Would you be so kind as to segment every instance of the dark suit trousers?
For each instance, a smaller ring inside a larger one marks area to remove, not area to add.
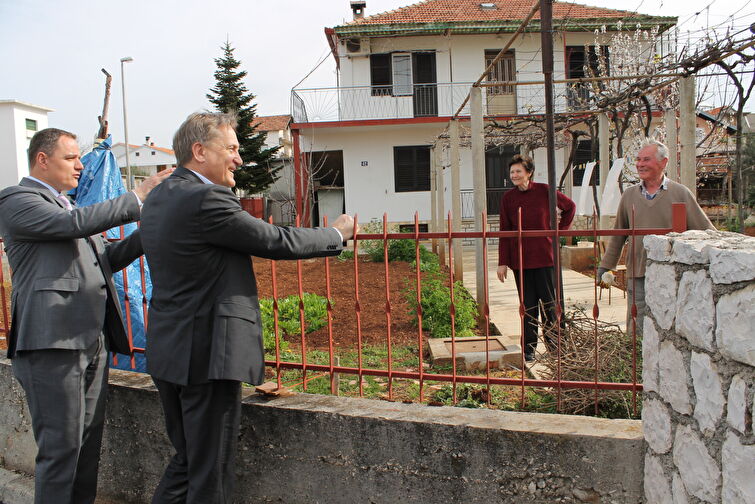
[[[523,300],[526,314],[525,316],[524,333],[525,353],[534,355],[537,344],[538,334],[538,315],[540,314],[544,324],[553,324],[557,320],[555,307],[556,303],[553,279],[554,267],[524,269],[524,289]],[[513,270],[518,290],[521,293],[522,285],[519,270]],[[549,348],[555,348],[557,343],[553,340],[544,341]],[[542,303],[543,312],[539,309]],[[563,292],[561,298],[563,306]]]
[[[168,436],[176,451],[169,463],[153,497],[152,504],[221,504],[230,503],[234,484],[234,460],[239,429],[241,405],[241,383],[237,381],[215,380],[205,384],[183,386],[153,378],[159,392],[164,412]]]
[[[32,420],[32,427],[38,447],[35,470],[35,504],[89,504],[95,501],[100,453],[104,422],[108,372],[107,355],[102,336],[87,350],[44,349],[40,350],[18,351],[12,360],[13,371],[25,391]]]

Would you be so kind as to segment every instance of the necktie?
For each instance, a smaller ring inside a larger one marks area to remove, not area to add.
[[[66,209],[70,212],[73,208],[71,203],[65,195],[61,193],[59,193],[56,197],[58,198],[57,199],[61,201]]]

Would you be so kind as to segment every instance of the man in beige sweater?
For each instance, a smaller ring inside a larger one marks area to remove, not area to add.
[[[622,196],[618,207],[614,229],[631,229],[632,207],[635,209],[635,228],[670,228],[672,224],[672,203],[684,203],[686,207],[687,228],[696,230],[715,229],[687,187],[667,178],[664,172],[668,162],[669,152],[665,144],[648,138],[643,144],[637,156],[636,165],[640,183],[625,190]],[[645,274],[646,254],[643,244],[643,236],[637,236],[628,243],[629,250],[627,256],[627,332],[631,334],[631,308],[633,298],[637,309],[636,329],[638,336],[642,331],[642,320],[645,310]],[[605,272],[616,267],[622,248],[627,240],[627,236],[611,236],[597,273],[599,283]]]

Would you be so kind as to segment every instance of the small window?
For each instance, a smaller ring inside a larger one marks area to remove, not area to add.
[[[37,121],[32,119],[25,119],[26,126],[26,130],[31,131],[37,131],[38,128]]]
[[[400,192],[425,191],[430,190],[430,146],[424,145],[422,146],[408,146],[394,147],[394,169],[395,191]]]
[[[391,93],[391,54],[372,54],[370,57],[370,68],[371,74],[372,96],[389,96]]]
[[[139,152],[135,152],[135,156],[138,157],[140,156],[140,153]]]
[[[156,154],[155,151],[151,151],[151,155],[155,156],[154,155]]]
[[[488,71],[487,80],[490,82],[505,82],[516,81],[516,71],[515,56],[513,50],[508,50],[496,64]],[[514,93],[514,87],[510,85],[505,85],[501,86],[496,86],[488,88],[491,95],[501,95],[503,94],[510,95]],[[485,69],[495,60],[500,51],[498,50],[485,50]]]

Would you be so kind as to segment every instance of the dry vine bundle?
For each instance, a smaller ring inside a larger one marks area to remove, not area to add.
[[[597,372],[597,380],[603,382],[631,383],[633,376],[632,366],[633,358],[631,335],[627,335],[618,325],[594,319],[582,309],[564,312],[560,349],[560,360],[556,348],[538,357],[538,361],[545,369],[540,376],[544,379],[558,379],[572,381],[595,381]],[[631,392],[565,388],[561,389],[561,412],[569,414],[594,414],[616,418],[629,418],[634,416]],[[558,337],[557,328],[544,324],[540,324],[544,337],[557,341]],[[641,341],[638,336],[636,355],[637,380],[641,375]]]

